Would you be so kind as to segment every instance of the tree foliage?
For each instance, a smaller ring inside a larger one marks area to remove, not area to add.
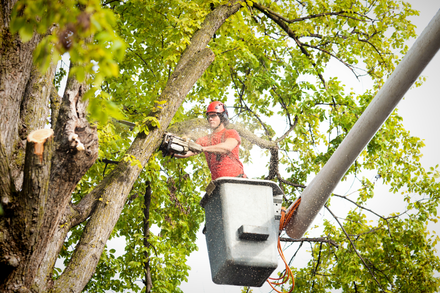
[[[10,34],[18,33],[23,44],[38,37],[33,53],[37,71],[44,75],[65,52],[70,53],[71,67],[65,96],[42,104],[47,108],[65,100],[74,81],[91,89],[82,95],[88,104],[88,120],[95,126],[99,145],[97,160],[80,175],[60,212],[64,217],[55,217],[53,224],[63,236],[59,236],[56,256],[64,262],[63,266],[48,265],[50,270],[42,280],[34,279],[20,284],[32,292],[65,290],[99,292],[109,290],[143,292],[152,287],[152,292],[180,292],[179,286],[188,276],[187,256],[196,249],[195,240],[204,216],[199,203],[201,193],[210,180],[209,170],[202,156],[181,160],[164,157],[156,150],[166,129],[195,139],[206,132],[206,125],[201,119],[209,102],[217,99],[228,103],[233,128],[237,129],[243,138],[241,156],[244,161],[260,165],[262,160],[251,156],[252,147],[267,149],[267,170],[260,178],[277,181],[284,191],[286,207],[299,196],[311,177],[320,170],[347,134],[408,49],[405,41],[416,36],[408,17],[417,14],[407,2],[388,0],[220,1],[160,1],[140,0],[118,1],[59,1],[35,0],[17,2],[11,14]],[[353,208],[345,215],[334,215],[330,201],[326,206],[331,216],[323,222],[322,236],[331,241],[311,244],[311,259],[306,267],[296,269],[296,292],[329,292],[337,288],[347,292],[436,292],[440,284],[433,274],[440,269],[440,262],[433,249],[438,239],[427,233],[427,221],[436,221],[439,192],[437,166],[426,171],[420,164],[422,142],[403,128],[401,116],[395,110],[345,175],[357,178],[371,169],[406,202],[407,211],[401,214],[379,215],[365,206],[374,195],[374,183],[365,178],[359,179],[362,187],[359,193],[348,196],[332,196],[349,201]],[[363,92],[345,87],[343,76],[335,76],[327,69],[337,63],[356,78],[372,80],[372,87]],[[1,231],[24,226],[12,225],[15,206],[4,201],[5,196],[19,191],[2,187],[2,196],[5,212]],[[125,240],[125,253],[104,247],[108,237]],[[86,271],[91,275],[71,286],[83,263],[90,263],[89,259],[97,259]],[[43,118],[50,118],[52,129],[62,118],[55,108]],[[11,249],[4,243],[0,250],[3,263],[12,271],[16,268],[4,259]],[[270,121],[280,117],[286,122],[281,128]],[[58,86],[63,73],[51,77]],[[4,290],[15,290],[5,278]],[[6,144],[2,134],[2,153]],[[127,126],[123,121],[129,121],[134,127]],[[24,191],[21,196],[32,196]]]

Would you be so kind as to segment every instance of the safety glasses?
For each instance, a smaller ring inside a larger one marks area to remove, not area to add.
[[[217,116],[219,115],[217,114],[213,113],[215,114],[208,114],[206,117],[206,118],[208,121],[211,117],[213,119]]]

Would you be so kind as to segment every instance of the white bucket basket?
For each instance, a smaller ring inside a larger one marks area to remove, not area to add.
[[[282,191],[277,184],[271,181],[247,179],[231,177],[222,177],[210,183],[205,194],[200,203],[205,210],[205,233],[211,269],[213,283],[222,284],[261,287],[277,266],[278,262],[277,241],[279,229],[279,221],[281,213]]]

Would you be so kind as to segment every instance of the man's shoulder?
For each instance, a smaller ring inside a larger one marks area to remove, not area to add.
[[[226,137],[229,138],[234,138],[238,140],[239,141],[241,140],[240,137],[239,133],[234,129],[226,129],[225,132]]]

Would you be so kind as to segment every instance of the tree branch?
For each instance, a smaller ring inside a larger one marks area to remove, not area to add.
[[[304,243],[305,242],[300,242],[300,244],[298,248],[294,254],[289,261],[289,265],[290,267],[293,260],[296,256],[299,251]],[[281,242],[282,241],[281,239],[283,238],[280,238]]]
[[[339,246],[334,240],[323,237],[315,238],[307,238],[295,239],[288,237],[282,237],[281,236],[280,241],[285,242],[301,242],[299,243],[308,242],[327,243],[334,246],[338,248]]]
[[[26,233],[32,233],[27,237],[21,237],[27,240],[32,249],[27,256],[29,261],[22,263],[28,267],[21,267],[15,270],[12,274],[25,275],[22,286],[26,287],[35,284],[35,290],[47,291],[48,282],[38,282],[34,280],[45,280],[52,273],[55,262],[67,233],[67,226],[62,224],[66,219],[66,215],[70,215],[70,209],[69,205],[72,193],[81,178],[93,163],[97,156],[98,143],[96,129],[90,128],[84,112],[86,108],[82,99],[85,89],[83,85],[69,79],[66,87],[67,89],[62,101],[54,131],[54,137],[45,145],[42,154],[42,159],[39,163],[31,162],[32,142],[28,142],[26,173],[20,197],[24,204],[17,204],[30,210],[25,214],[17,217],[17,221],[25,220],[32,224],[25,225],[30,230],[19,228]],[[78,137],[86,147],[87,151],[78,151],[76,143]],[[77,137],[67,137],[66,128],[73,132]],[[50,92],[46,92],[48,100]],[[16,230],[13,225],[11,230]],[[11,279],[15,278],[11,275]]]
[[[293,23],[316,18],[327,16],[341,16],[343,17],[352,19],[363,22],[366,22],[366,20],[356,18],[351,16],[345,15],[345,14],[350,12],[345,11],[333,12],[328,12],[324,13],[314,14],[307,16],[294,19],[288,19],[270,9],[266,7],[264,7],[265,10],[270,13],[287,23]],[[364,15],[360,15],[365,18],[366,18],[371,21],[373,20]],[[258,7],[257,9],[261,11]],[[255,6],[255,2],[254,5],[252,6]]]
[[[271,180],[275,178],[276,178],[279,173],[279,155],[278,150],[277,148],[274,148],[270,149],[270,158],[269,171],[269,175],[264,179],[267,180]]]
[[[191,39],[191,45],[185,50],[180,59],[175,69],[176,73],[180,71],[193,57],[198,52],[205,48],[209,42],[212,38],[214,34],[226,20],[228,18],[232,15],[236,13],[241,7],[240,1],[235,0],[231,0],[228,4],[219,6],[209,13],[202,24],[200,29],[195,33]]]
[[[318,255],[318,259],[315,267],[313,271],[312,272],[313,276],[317,276],[316,275],[320,262],[321,258],[322,246],[322,241],[320,244],[319,254]],[[315,283],[316,278],[314,278],[313,283],[311,288],[311,292],[313,292],[313,290]]]
[[[380,218],[385,219],[384,217],[378,214],[370,209],[364,207],[358,204],[352,200],[345,196],[340,195],[336,194],[333,194],[333,196],[334,196],[345,199],[346,200],[350,202],[360,208],[370,212],[374,214],[375,215]]]
[[[200,137],[205,135],[208,133],[209,125],[205,119],[197,118],[193,119],[176,123],[169,127],[167,131],[175,134],[181,136],[185,136],[195,140]],[[243,125],[239,123],[229,123],[227,127],[229,129],[235,129],[240,135],[242,137],[261,148],[266,149],[276,148],[277,144],[273,141],[269,141],[259,137],[250,131]]]
[[[285,139],[290,133],[291,132],[294,130],[297,125],[298,121],[298,117],[299,116],[295,115],[294,122],[286,133],[285,133],[279,138],[274,141],[277,143],[278,143]]]
[[[281,175],[278,179],[280,182],[294,187],[305,188],[307,187],[305,185],[293,183],[289,181],[282,178],[281,179]]]
[[[344,199],[350,202],[355,205],[361,209],[363,209],[372,213],[378,217],[384,220],[386,220],[394,218],[399,217],[407,213],[409,211],[407,210],[404,212],[397,215],[392,216],[388,217],[385,217],[378,214],[372,210],[362,206],[358,204],[354,201],[345,196],[340,195],[336,194],[334,194],[332,195]]]

